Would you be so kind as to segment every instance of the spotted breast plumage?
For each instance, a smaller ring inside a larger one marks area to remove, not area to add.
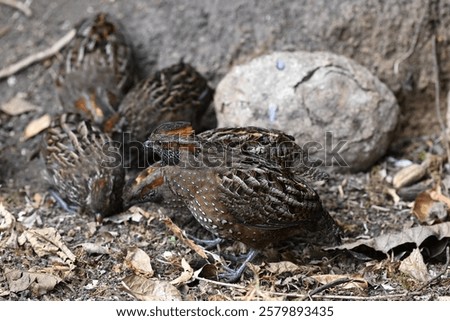
[[[170,153],[165,160],[144,170],[128,187],[127,197],[132,198],[136,195],[157,195],[157,189],[166,183],[174,193],[183,200],[195,218],[208,230],[220,238],[243,242],[251,248],[246,261],[250,260],[270,243],[276,243],[294,236],[300,237],[311,243],[322,244],[339,244],[339,229],[329,214],[323,207],[319,196],[307,181],[266,157],[260,157],[252,153],[243,153],[241,149],[214,146],[214,142],[204,145],[193,139],[189,128],[177,125],[165,129],[164,133],[173,135],[177,132],[183,137],[181,146],[178,141],[174,144],[178,149]],[[232,281],[237,279],[245,268],[245,263],[234,272],[224,275],[225,280]],[[160,146],[163,150],[174,146],[168,141],[150,141],[149,146]]]

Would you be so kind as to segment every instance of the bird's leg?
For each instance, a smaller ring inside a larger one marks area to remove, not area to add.
[[[50,193],[53,198],[54,198],[56,202],[63,210],[72,214],[76,213],[77,211],[77,207],[73,205],[69,205],[67,202],[62,199],[58,192],[52,189],[50,189]]]
[[[198,244],[199,244],[205,247],[205,249],[211,249],[220,244],[224,241],[223,239],[218,237],[210,240],[208,239],[200,239],[188,234],[187,236],[192,240]]]
[[[219,278],[224,280],[226,282],[232,283],[237,281],[245,270],[247,266],[247,263],[252,261],[259,253],[260,252],[254,249],[251,249],[247,255],[247,256],[243,263],[236,269],[232,269],[228,267],[224,266],[222,267],[227,271],[224,273],[219,274]]]

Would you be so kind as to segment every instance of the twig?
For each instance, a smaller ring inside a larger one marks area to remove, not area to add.
[[[315,295],[314,298],[317,299],[328,299],[343,300],[364,301],[387,300],[394,298],[403,297],[410,295],[419,295],[421,292],[414,292],[410,293],[406,292],[405,293],[393,294],[382,295],[370,296],[360,296],[338,295]],[[288,293],[268,291],[264,291],[264,293],[276,296],[284,296],[284,297],[304,299],[309,298],[308,294]]]
[[[324,299],[347,300],[358,301],[369,301],[382,300],[384,301],[389,300],[394,298],[405,297],[408,295],[418,295],[421,293],[400,293],[402,294],[397,294],[370,296],[365,297],[361,296],[354,296],[326,295],[319,295],[315,296],[315,299],[323,300]]]
[[[447,135],[447,131],[446,126],[443,121],[440,110],[440,90],[439,71],[439,67],[436,46],[436,35],[432,35],[432,48],[433,64],[435,83],[435,102],[436,116],[437,116],[441,131],[441,133],[447,154],[447,162],[450,162],[450,148]]]
[[[48,58],[54,55],[58,52],[72,40],[76,33],[75,29],[73,29],[55,43],[49,48],[45,50],[35,53],[11,65],[0,70],[0,79],[10,76],[23,69],[37,62]]]
[[[241,289],[248,289],[244,286],[232,283],[228,283],[212,280],[196,276],[194,276],[195,279],[204,281],[210,283],[227,287],[231,287]]]
[[[312,296],[318,293],[322,292],[327,289],[334,287],[338,285],[348,283],[354,281],[353,279],[349,278],[342,278],[338,279],[320,286],[313,290],[308,293],[303,299],[304,300],[306,300],[308,298],[312,298]]]
[[[411,56],[414,52],[418,42],[418,39],[422,23],[424,19],[425,15],[427,11],[427,7],[425,7],[423,11],[422,15],[416,26],[413,37],[413,40],[409,49],[409,50],[398,59],[394,62],[394,67],[393,67],[395,76],[396,75],[398,75],[399,67],[400,64]]]
[[[200,256],[205,259],[208,259],[208,257],[204,250],[199,246],[189,239],[184,236],[183,233],[182,229],[175,224],[170,218],[166,216],[161,216],[161,220],[171,232],[175,234],[175,236],[181,240],[184,244],[193,250]]]
[[[445,274],[449,266],[450,262],[450,248],[447,244],[446,251],[446,262],[444,267],[440,273],[439,273],[422,286],[417,290],[419,292],[441,277],[441,276]]]
[[[21,2],[14,0],[0,0],[0,4],[3,4],[14,8],[20,11],[28,17],[29,17],[32,15],[32,11],[31,10],[28,6]]]

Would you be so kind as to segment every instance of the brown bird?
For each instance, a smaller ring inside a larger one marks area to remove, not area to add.
[[[148,78],[138,83],[126,96],[120,105],[119,112],[124,122],[122,128],[131,134],[130,140],[134,141],[143,142],[147,139],[151,132],[160,124],[169,121],[177,121],[182,120],[191,122],[196,130],[202,129],[202,117],[212,100],[214,91],[209,87],[205,78],[190,65],[182,62],[161,70]]]
[[[64,59],[61,64],[55,84],[57,89],[57,93],[64,110],[68,112],[75,112],[79,113],[99,127],[105,132],[111,133],[115,130],[115,126],[119,119],[117,109],[124,96],[135,82],[135,71],[132,46],[129,37],[120,22],[110,14],[100,13],[92,17],[83,20],[76,25],[77,34],[63,53]]]
[[[94,215],[96,220],[100,223],[104,217],[119,213],[123,210],[122,192],[125,181],[125,172],[121,164],[121,157],[120,148],[106,135],[88,121],[83,119],[81,115],[73,113],[66,113],[56,117],[44,135],[41,153],[47,168],[47,178],[53,187],[57,191],[56,198],[60,198],[64,201],[77,208],[79,212]],[[63,201],[63,207],[68,208]]]
[[[272,243],[276,243],[295,236],[302,238],[309,243],[320,244],[336,244],[340,242],[338,227],[323,206],[317,193],[305,180],[264,157],[259,157],[252,153],[243,153],[237,149],[230,148],[225,150],[220,146],[208,145],[207,149],[193,139],[190,146],[186,138],[182,147],[169,157],[170,162],[176,158],[172,165],[165,166],[164,160],[144,170],[132,181],[128,183],[124,190],[124,200],[126,204],[136,197],[149,200],[158,195],[158,189],[167,184],[174,194],[181,198],[199,223],[219,238],[240,241],[251,248],[245,261],[237,270],[224,273],[221,277],[230,282],[237,280],[245,269],[245,263],[253,259],[257,253]],[[173,136],[178,131],[182,137],[189,137],[189,128],[181,127],[166,131]]]
[[[295,176],[305,180],[314,181],[328,180],[329,175],[319,169],[316,162],[309,160],[309,155],[296,143],[294,137],[276,129],[268,129],[254,126],[230,128],[216,128],[200,133],[196,135],[191,125],[187,122],[175,122],[163,123],[154,130],[147,141],[146,146],[159,156],[165,164],[173,164],[177,162],[178,149],[185,147],[198,148],[200,143],[203,149],[208,148],[219,149],[223,151],[229,150],[249,156],[261,158],[266,161],[274,165],[289,171]]]

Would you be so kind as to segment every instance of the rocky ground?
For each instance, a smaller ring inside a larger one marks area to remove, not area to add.
[[[138,299],[225,300],[296,300],[300,299],[343,300],[438,300],[447,298],[450,291],[448,242],[450,231],[447,212],[448,206],[449,172],[445,142],[442,138],[435,106],[435,69],[439,66],[440,110],[444,126],[450,64],[445,58],[449,55],[448,5],[442,2],[396,1],[384,4],[369,0],[364,6],[358,1],[291,1],[94,1],[35,1],[26,1],[33,15],[27,16],[16,9],[0,4],[0,68],[7,67],[22,58],[48,48],[82,18],[101,10],[115,13],[127,27],[135,45],[142,75],[184,59],[195,66],[215,87],[232,66],[273,50],[325,50],[351,57],[377,75],[394,93],[402,111],[397,134],[388,151],[369,171],[333,174],[329,182],[316,186],[326,207],[344,231],[344,243],[341,247],[323,250],[294,240],[267,249],[249,268],[237,284],[228,284],[215,281],[214,276],[222,265],[215,249],[207,251],[208,259],[201,258],[202,250],[181,238],[174,225],[200,237],[209,237],[185,211],[151,206],[131,209],[97,227],[90,217],[67,213],[60,209],[48,192],[48,186],[43,179],[43,166],[37,154],[42,135],[25,131],[31,122],[44,115],[57,113],[59,108],[53,88],[56,67],[62,58],[58,54],[0,80],[0,201],[4,207],[0,209],[0,300],[134,300]],[[17,96],[31,104],[27,111],[16,109],[6,111],[5,104]],[[223,253],[246,252],[239,244],[226,243],[220,247]],[[406,177],[413,177],[414,181],[405,183]],[[437,44],[434,55],[433,38]],[[410,167],[411,162],[422,166]]]

